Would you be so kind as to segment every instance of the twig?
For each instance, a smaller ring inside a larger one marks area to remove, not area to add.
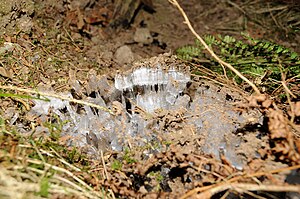
[[[219,199],[226,199],[230,192],[230,191],[227,190],[226,193]]]
[[[83,194],[86,198],[96,199],[100,198],[104,198],[103,193],[99,196],[100,195],[91,195],[90,193],[86,192],[78,191],[74,189],[68,187],[60,186],[56,184],[50,184],[50,187],[49,192],[51,193],[58,194],[56,193],[67,194],[73,194],[77,197],[79,197],[81,198]]]
[[[293,103],[292,103],[290,95],[295,98],[296,98],[294,94],[290,91],[286,84],[284,80],[282,81],[281,82],[283,87],[286,93],[288,103],[289,103],[291,111],[291,118],[290,120],[293,124],[294,122],[295,116]]]
[[[30,140],[30,142],[32,145],[32,146],[35,150],[42,161],[44,164],[46,162],[40,151],[38,150],[34,141],[32,140]]]
[[[261,9],[255,12],[255,13],[259,14],[263,14],[268,12],[279,11],[288,9],[288,6],[286,5],[282,5],[284,6],[279,6],[266,9]]]
[[[239,77],[250,85],[257,94],[260,94],[260,92],[258,88],[256,87],[254,83],[253,83],[244,76],[230,64],[220,59],[214,52],[199,35],[194,29],[189,20],[189,19],[184,11],[177,1],[178,0],[169,0],[170,3],[176,6],[181,13],[184,18],[184,23],[186,23],[189,28],[194,35],[201,43],[205,48],[211,55],[213,57],[222,65],[224,65],[234,72]]]
[[[269,12],[271,16],[271,17],[278,28],[282,28],[277,21],[272,12],[270,9],[270,5],[268,2],[267,6],[268,5]]]
[[[286,76],[283,71],[282,68],[282,66],[279,62],[279,68],[281,72],[281,79],[282,79],[281,83],[286,93],[287,99],[290,106],[291,112],[292,116],[291,114],[291,120],[290,118],[291,123],[294,123],[295,115],[294,110],[294,106],[291,100],[291,95],[294,99],[295,98],[297,97],[291,92],[286,83]]]
[[[191,76],[199,77],[205,79],[206,79],[220,85],[231,89],[237,92],[242,95],[242,96],[246,98],[245,93],[238,89],[233,87],[234,86],[229,86],[228,84],[224,83],[221,82],[212,78],[206,76],[198,75],[191,74]]]
[[[215,187],[204,192],[198,195],[197,194],[197,198],[205,199],[206,198],[210,198],[214,195],[223,191],[230,189],[238,191],[239,193],[243,193],[247,191],[262,191],[281,192],[300,192],[300,186],[294,185],[261,185],[245,183],[230,183],[228,184],[224,184],[220,186]]]
[[[12,98],[17,101],[18,102],[19,102],[24,106],[27,111],[31,110],[30,109],[30,106],[23,100],[17,97]]]
[[[258,172],[253,174],[247,175],[238,176],[228,180],[227,181],[223,183],[219,183],[214,185],[210,185],[202,187],[198,187],[186,193],[182,196],[181,195],[180,199],[184,199],[192,196],[193,195],[199,193],[197,192],[205,191],[221,186],[230,184],[231,183],[235,182],[243,178],[249,178],[261,176],[271,174],[277,173],[285,171],[291,171],[289,170],[299,169],[300,167],[300,165],[296,165],[294,166],[283,168],[276,169],[269,171],[271,172]]]
[[[83,192],[86,190],[84,189],[78,185],[64,177],[59,176],[58,174],[54,174],[52,177],[50,173],[45,177],[47,177],[51,176],[51,178],[58,180],[61,182],[65,182],[64,183],[69,185],[73,187],[73,189],[76,189],[82,192]],[[31,167],[26,167],[27,170],[30,170],[39,174],[43,174],[44,172],[45,171],[41,170]]]
[[[69,167],[78,172],[79,172],[82,170],[73,165],[69,163],[65,160],[51,147],[50,148],[55,154],[58,158],[56,159],[59,161]],[[55,156],[47,151],[42,149],[39,150],[44,154],[48,155],[50,157],[55,158]]]
[[[229,0],[227,0],[227,3],[231,5],[232,6],[233,6],[243,13],[245,16],[246,14],[246,13],[240,6],[233,2]]]
[[[109,178],[105,163],[103,155],[103,151],[101,149],[100,153],[101,155],[101,159],[103,166],[106,179],[110,180],[109,179]]]
[[[74,40],[64,26],[63,28],[65,31],[67,35],[71,41],[72,45],[73,44],[80,52],[81,50],[76,44]]]
[[[253,197],[253,198],[260,199],[266,199],[268,198],[264,197],[258,195],[246,190],[244,190],[244,193]],[[276,197],[276,199],[277,199],[277,198]]]
[[[282,83],[282,85],[288,94],[289,93],[293,98],[297,98],[290,90],[287,86],[285,80],[280,82]]]
[[[0,89],[11,90],[13,90],[28,93],[34,94],[51,97],[57,98],[63,100],[64,100],[75,103],[85,105],[96,108],[100,110],[105,111],[111,114],[112,115],[114,115],[114,113],[109,109],[105,107],[97,105],[97,104],[92,103],[80,100],[75,99],[68,97],[61,96],[56,94],[48,93],[37,91],[36,91],[29,89],[25,88],[21,88],[14,86],[6,86],[0,85]]]
[[[26,159],[24,160],[23,157],[17,157],[18,160],[22,161],[26,161],[26,162],[39,165],[43,164],[46,168],[50,168],[58,172],[61,172],[67,175],[72,178],[84,187],[89,191],[91,191],[91,192],[99,197],[101,197],[102,196],[91,187],[86,183],[78,177],[68,170],[48,163],[43,163],[42,161],[35,159]]]

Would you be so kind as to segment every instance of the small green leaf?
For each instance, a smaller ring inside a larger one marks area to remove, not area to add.
[[[270,47],[266,50],[270,52],[271,51],[274,49],[274,46],[273,45],[269,46]]]
[[[287,49],[285,49],[281,52],[284,54],[288,53],[290,51]]]
[[[49,183],[49,179],[46,177],[45,177],[41,180],[40,185],[40,193],[39,191],[40,196],[44,197],[48,197],[50,185]]]
[[[245,45],[242,45],[242,48],[243,50],[247,48],[247,44],[243,44]]]
[[[283,47],[279,46],[278,45],[278,50],[277,48],[276,53],[279,53],[283,51]]]
[[[298,56],[299,55],[295,52],[292,52],[290,56],[291,59],[296,59]]]
[[[270,45],[270,43],[265,43],[263,47],[265,49],[267,49]]]

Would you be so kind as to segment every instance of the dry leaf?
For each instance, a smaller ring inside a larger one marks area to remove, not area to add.
[[[7,78],[12,79],[12,75],[9,71],[2,67],[0,67],[0,75]]]
[[[299,101],[295,103],[294,108],[294,112],[295,116],[300,116],[300,101]]]

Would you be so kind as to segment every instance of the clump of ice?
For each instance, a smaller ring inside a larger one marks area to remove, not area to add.
[[[185,85],[189,80],[190,82],[190,75],[179,71],[174,68],[164,69],[159,64],[155,67],[144,67],[138,68],[133,70],[132,73],[126,74],[128,75],[120,74],[116,75],[115,80],[115,87],[119,90],[133,89],[136,86],[144,86],[165,85],[169,84],[174,80],[178,82],[185,87]]]
[[[170,109],[170,107],[175,105],[176,101],[180,101],[181,95],[187,84],[190,80],[190,75],[178,70],[171,68],[163,69],[159,63],[156,67],[142,67],[135,69],[130,73],[126,74],[120,74],[116,75],[115,80],[115,88],[123,92],[123,96],[129,99],[132,111],[137,106],[141,108],[147,112],[152,113],[157,109],[161,108],[166,109]]]
[[[74,137],[74,143],[81,146],[92,145],[95,150],[105,150],[105,148],[111,148],[115,150],[122,150],[124,143],[129,142],[131,138],[140,137],[139,144],[145,143],[153,138],[153,129],[167,132],[167,130],[156,123],[146,115],[154,116],[157,110],[174,110],[185,109],[186,123],[192,125],[198,134],[203,135],[202,145],[201,150],[206,153],[213,154],[217,157],[223,155],[237,168],[242,168],[243,165],[242,160],[235,152],[236,147],[239,147],[241,140],[231,132],[235,132],[241,123],[245,122],[245,118],[237,112],[232,111],[232,106],[226,101],[225,96],[220,95],[216,89],[205,85],[204,86],[198,85],[192,98],[184,92],[187,88],[187,84],[191,81],[189,73],[179,67],[168,66],[159,59],[150,66],[143,64],[127,72],[116,75],[115,79],[114,86],[110,86],[105,76],[99,79],[92,75],[91,80],[87,89],[88,94],[94,93],[92,97],[87,97],[86,100],[104,107],[108,109],[116,109],[116,116],[107,112],[95,109],[85,105],[81,108],[72,105],[66,101],[51,98],[50,103],[36,100],[36,106],[31,110],[39,115],[47,114],[51,106],[60,119],[71,121],[64,126],[64,133]],[[75,91],[80,89],[76,83]],[[61,111],[66,108],[67,112]]]

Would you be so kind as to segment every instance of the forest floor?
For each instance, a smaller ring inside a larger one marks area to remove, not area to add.
[[[34,96],[41,91],[59,94],[73,91],[75,79],[83,89],[88,87],[92,73],[98,77],[105,75],[110,83],[114,82],[115,75],[130,70],[134,62],[141,60],[148,60],[161,54],[167,57],[180,47],[194,43],[195,38],[186,25],[179,11],[166,0],[153,0],[153,12],[141,5],[128,28],[109,26],[114,19],[114,4],[108,0],[2,0],[0,8],[0,174],[0,198],[191,198],[269,198],[300,197],[295,192],[300,193],[299,186],[293,185],[299,183],[300,155],[300,91],[299,77],[295,80],[296,84],[290,85],[286,79],[289,89],[280,88],[278,92],[256,95],[245,83],[238,84],[222,75],[208,77],[204,84],[225,96],[229,93],[233,99],[241,103],[233,108],[250,112],[254,110],[258,112],[254,118],[262,117],[264,123],[258,128],[253,126],[242,132],[244,155],[254,151],[260,154],[254,158],[254,154],[244,158],[246,162],[242,170],[237,169],[224,157],[215,157],[200,150],[201,138],[189,134],[183,135],[176,132],[161,135],[158,150],[155,142],[146,147],[128,146],[122,151],[107,150],[99,152],[99,157],[94,157],[82,149],[69,144],[70,137],[60,137],[63,121],[58,121],[57,116],[50,111],[46,118],[35,117],[28,113],[34,105]],[[300,54],[300,5],[295,1],[249,1],[231,0],[217,1],[192,0],[179,1],[199,35],[228,35],[241,39],[241,32],[247,33],[254,38],[272,41]],[[202,79],[195,74],[193,81],[201,83]],[[144,151],[155,151],[146,157]],[[286,94],[287,98],[278,98],[282,94]],[[79,95],[78,99],[85,101],[84,97]],[[187,61],[175,60],[188,65]]]

